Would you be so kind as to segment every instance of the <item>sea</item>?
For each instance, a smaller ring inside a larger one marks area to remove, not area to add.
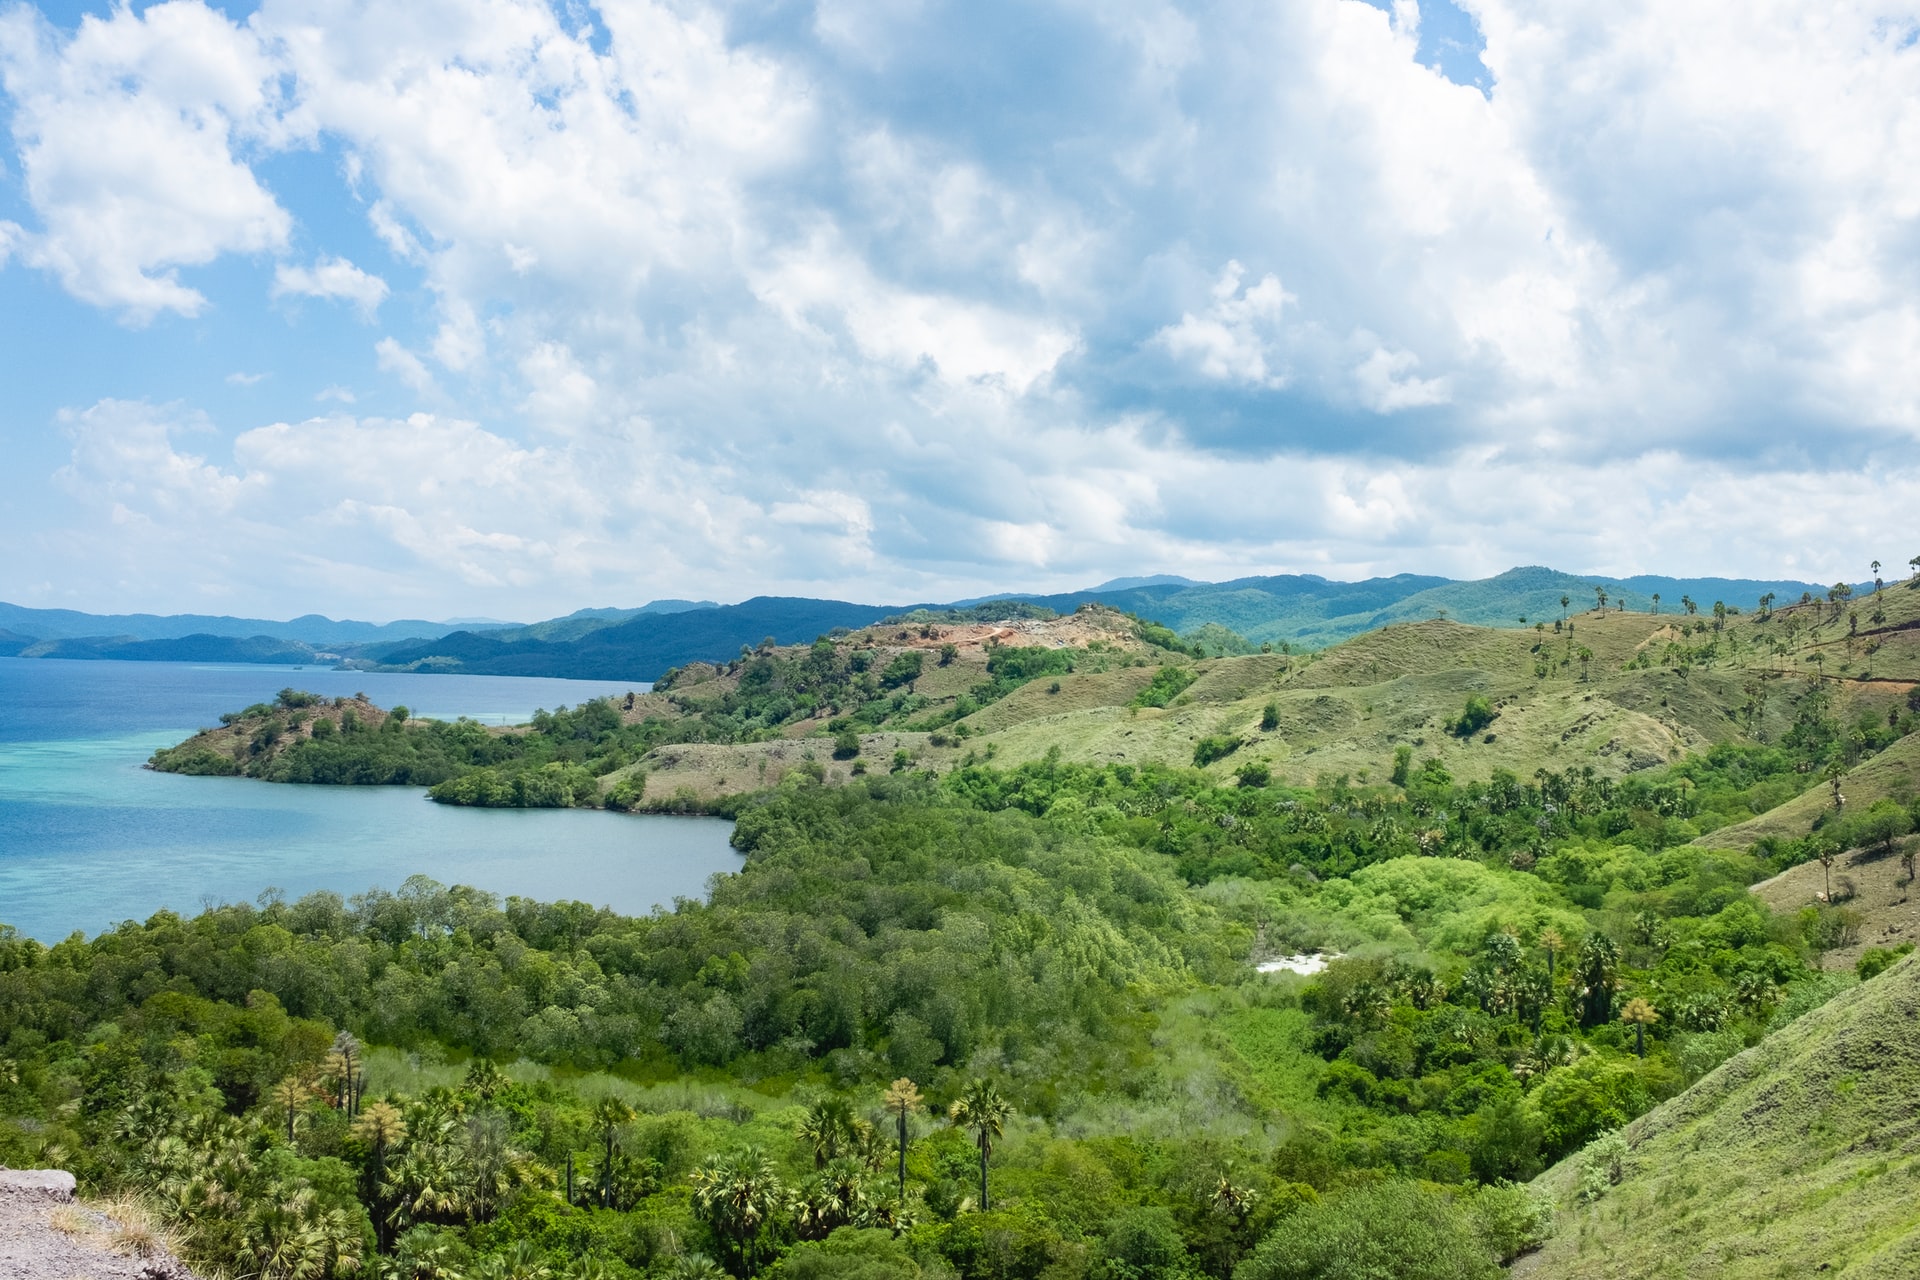
[[[411,875],[546,901],[578,900],[636,915],[705,893],[710,876],[740,868],[725,820],[576,810],[485,810],[436,805],[419,788],[306,786],[158,773],[142,767],[152,753],[288,686],[332,697],[363,692],[381,706],[406,705],[414,716],[521,724],[535,712],[649,687],[643,683],[346,671],[315,667],[0,658],[0,924],[50,944],[77,931],[91,935],[165,909],[189,915],[213,904],[327,890],[350,896],[373,888],[396,889]]]

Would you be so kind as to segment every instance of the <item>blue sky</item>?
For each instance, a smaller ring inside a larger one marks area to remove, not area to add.
[[[83,609],[530,617],[668,595],[731,599],[762,592],[905,600],[1078,585],[1125,573],[1485,573],[1536,561],[1576,570],[1860,579],[1870,559],[1903,565],[1920,495],[1920,164],[1920,7],[1317,0],[1184,4],[1161,0],[416,1],[170,4],[0,4],[0,542],[0,599]]]

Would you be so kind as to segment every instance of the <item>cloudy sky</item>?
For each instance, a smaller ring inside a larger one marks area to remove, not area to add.
[[[762,591],[892,601],[1068,586],[1134,573],[1482,574],[1529,562],[1573,570],[1854,578],[1919,551],[1920,409],[1920,3],[1427,0],[1016,0],[416,0],[0,4],[0,600],[73,608],[524,618],[671,595],[733,600]]]

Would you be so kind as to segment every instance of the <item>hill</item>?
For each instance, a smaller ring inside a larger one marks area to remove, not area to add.
[[[661,617],[660,601],[645,613],[595,609],[526,627],[497,629],[367,649],[355,657],[374,668],[646,680],[687,661],[722,661],[772,635],[780,643],[801,643],[833,629],[862,627],[885,618],[953,611],[972,621],[982,604],[1007,601],[1064,615],[1095,603],[1166,626],[1218,656],[1266,648],[1321,648],[1397,622],[1443,620],[1517,630],[1524,620],[1557,620],[1596,604],[1600,587],[1609,603],[1650,611],[1659,592],[1666,617],[1680,611],[1682,598],[1750,606],[1768,592],[1784,600],[1822,589],[1806,583],[1715,579],[1638,578],[1619,584],[1533,566],[1471,583],[1411,574],[1342,583],[1311,575],[1251,577],[1217,584],[1165,578],[1121,579],[1097,588],[1060,594],[989,597],[943,605],[867,605],[801,598],[758,597],[735,606],[691,607]]]
[[[452,623],[400,619],[382,624],[336,619],[311,614],[285,621],[198,614],[161,615],[143,614],[103,615],[60,609],[36,609],[0,602],[0,627],[37,640],[90,639],[161,640],[210,635],[237,638],[266,637],[324,648],[436,636],[457,629]]]
[[[1592,1149],[1563,1161],[1536,1182],[1559,1206],[1558,1231],[1543,1249],[1513,1270],[1529,1280],[1624,1280],[1676,1276],[1713,1280],[1822,1275],[1868,1280],[1920,1275],[1920,1202],[1913,1196],[1913,1175],[1920,1166],[1920,962],[1911,957],[1769,1036],[1626,1128],[1619,1180],[1588,1203],[1580,1193],[1584,1167],[1598,1160]]]

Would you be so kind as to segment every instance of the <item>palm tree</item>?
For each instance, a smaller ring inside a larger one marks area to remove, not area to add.
[[[1651,612],[1656,615],[1658,614],[1661,597],[1660,593],[1656,592],[1651,594],[1652,607]]]
[[[1604,611],[1608,597],[1608,593],[1605,588],[1596,586],[1594,589],[1596,595],[1597,603],[1596,612]]]
[[[816,1169],[824,1168],[827,1163],[843,1154],[855,1144],[858,1122],[847,1099],[831,1094],[811,1107],[799,1126],[797,1136],[811,1147]]]
[[[1646,1026],[1658,1020],[1658,1015],[1652,1005],[1643,998],[1636,997],[1628,1001],[1621,1014],[1622,1021],[1634,1026],[1636,1041],[1636,1055],[1644,1059],[1645,1055],[1644,1035]]]
[[[308,1093],[306,1085],[294,1076],[290,1075],[281,1080],[273,1089],[274,1103],[284,1111],[286,1142],[291,1145],[294,1140],[295,1121],[298,1108]]]
[[[610,1094],[601,1098],[592,1111],[593,1120],[600,1130],[603,1146],[602,1185],[602,1207],[609,1207],[612,1202],[613,1189],[612,1185],[616,1138],[619,1127],[633,1120],[635,1112],[624,1102]]]
[[[1689,616],[1693,616],[1697,613],[1698,605],[1689,595],[1683,595],[1681,599],[1682,607]]]
[[[756,1148],[746,1147],[724,1156],[714,1155],[692,1174],[693,1206],[717,1236],[731,1245],[745,1274],[755,1270],[755,1242],[770,1218],[786,1204],[787,1195],[769,1160]]]
[[[1773,602],[1776,598],[1775,593],[1769,592],[1762,595],[1758,600],[1761,607],[1761,615],[1763,619],[1770,616]]]
[[[898,1176],[900,1201],[904,1206],[909,1117],[921,1104],[921,1095],[911,1078],[902,1077],[894,1081],[883,1097],[884,1105],[896,1116],[898,1147]]]
[[[1563,594],[1560,598],[1560,602],[1563,612],[1563,622],[1565,621],[1567,610],[1571,603],[1571,599],[1570,595]]]
[[[981,1212],[989,1211],[988,1164],[994,1138],[1002,1135],[1005,1123],[1013,1113],[1013,1107],[1000,1093],[992,1082],[983,1078],[975,1078],[950,1108],[950,1118],[956,1126],[974,1130],[976,1144],[980,1152]]]
[[[1548,965],[1548,980],[1550,987],[1554,980],[1556,959],[1557,952],[1564,947],[1564,939],[1557,929],[1550,927],[1541,933],[1540,942],[1546,952]]]
[[[383,1210],[383,1197],[386,1180],[386,1165],[389,1154],[405,1140],[407,1127],[398,1108],[384,1101],[377,1101],[364,1109],[353,1125],[353,1135],[368,1146],[369,1152],[366,1170],[369,1193],[367,1197],[376,1231],[376,1248],[384,1253],[392,1244],[388,1216]]]
[[[345,1110],[351,1118],[357,1111],[358,1096],[355,1090],[355,1063],[362,1050],[360,1042],[348,1031],[342,1030],[334,1038],[328,1054],[329,1065],[339,1082],[337,1109]]]

